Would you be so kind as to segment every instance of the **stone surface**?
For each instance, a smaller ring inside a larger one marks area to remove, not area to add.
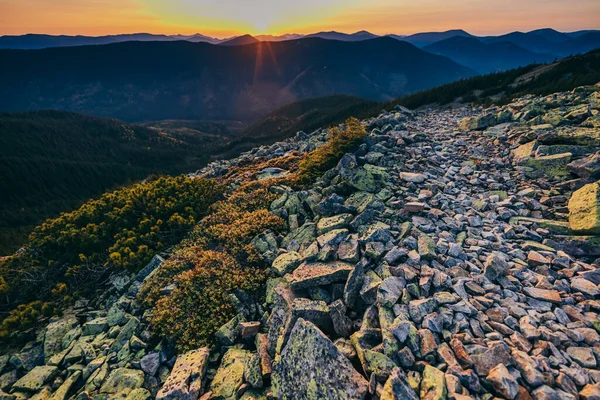
[[[330,263],[304,263],[291,273],[285,276],[286,279],[294,290],[307,288],[321,286],[337,282],[344,282],[354,267],[350,264],[342,262],[332,262]]]
[[[571,197],[568,204],[569,212],[569,227],[575,232],[581,234],[596,234],[600,235],[600,183],[589,184],[574,192]]]
[[[208,348],[202,348],[178,356],[172,371],[156,397],[157,400],[172,400],[179,399],[184,400],[197,399],[202,393],[202,387],[209,358],[209,352]]]
[[[317,328],[309,322],[299,319],[292,330],[289,340],[281,355],[280,359],[274,366],[272,378],[273,390],[276,397],[283,399],[310,398],[349,399],[363,399],[366,395],[368,383],[353,367],[349,360],[343,356],[330,340]]]

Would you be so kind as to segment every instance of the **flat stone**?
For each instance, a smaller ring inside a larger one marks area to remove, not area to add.
[[[259,331],[261,326],[261,322],[259,321],[253,321],[249,322],[240,322],[239,326],[240,328],[240,336],[243,338],[250,338],[255,336]]]
[[[108,328],[108,324],[106,318],[101,317],[85,323],[82,328],[82,336],[98,335],[103,332]]]
[[[334,399],[364,399],[368,389],[368,382],[354,368],[351,363],[321,331],[311,323],[300,318],[293,328],[289,339],[281,354],[279,361],[274,365],[272,377],[272,388],[275,398],[312,398],[319,399],[323,398]]]
[[[596,368],[597,364],[594,354],[591,348],[585,347],[570,347],[566,350],[568,355],[580,365],[585,368]]]
[[[156,400],[196,400],[202,393],[202,386],[209,359],[209,348],[201,348],[178,356],[174,366],[167,380],[156,396]]]
[[[58,368],[53,366],[36,366],[12,386],[12,391],[19,391],[34,392],[40,390],[45,384],[49,382],[60,373]]]
[[[571,289],[576,292],[580,292],[585,294],[591,297],[594,297],[600,294],[600,290],[597,285],[584,278],[574,278],[571,282]]]
[[[280,255],[273,261],[272,266],[273,270],[280,276],[284,276],[284,275],[293,271],[302,263],[302,257],[297,252],[291,251],[293,252],[284,253]]]
[[[144,372],[140,370],[129,369],[125,368],[118,368],[111,371],[107,379],[105,380],[100,389],[100,393],[110,394],[122,396],[125,396],[133,390],[141,387],[144,381]]]
[[[289,282],[292,289],[296,290],[327,285],[332,283],[345,281],[350,273],[354,268],[354,266],[344,262],[336,261],[328,263],[304,263],[291,273],[286,275],[285,279]]]
[[[423,183],[426,179],[425,175],[419,173],[401,172],[400,174],[400,178],[405,181],[407,182],[416,183]]]
[[[347,227],[354,217],[352,214],[346,213],[344,214],[340,214],[329,217],[322,218],[318,221],[317,225],[317,229],[320,234],[324,234],[330,231]]]
[[[529,287],[524,287],[523,292],[527,295],[535,299],[560,304],[562,301],[560,294],[557,290],[552,290],[544,289]]]
[[[409,202],[404,205],[404,209],[409,212],[414,213],[418,213],[424,211],[425,207],[425,204],[420,202]]]

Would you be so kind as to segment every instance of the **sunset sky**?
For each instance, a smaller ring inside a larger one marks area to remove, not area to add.
[[[544,27],[551,27],[563,31],[600,28],[600,0],[255,0],[4,0],[0,0],[0,35],[32,33],[98,35],[141,32],[175,34],[189,34],[198,32],[217,37],[225,37],[243,33],[258,34],[308,33],[324,30],[334,30],[349,32],[365,29],[377,34],[393,33],[400,34],[461,28],[475,34],[497,34],[517,30],[526,31]]]

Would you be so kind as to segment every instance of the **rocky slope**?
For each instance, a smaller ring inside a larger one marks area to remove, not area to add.
[[[348,154],[308,190],[296,191],[280,185],[271,188],[282,196],[271,205],[271,212],[287,219],[291,230],[284,238],[265,231],[253,241],[273,268],[263,305],[238,297],[239,314],[216,333],[218,346],[177,355],[166,339],[154,337],[147,323],[148,312],[142,309],[136,295],[145,278],[162,263],[159,256],[137,276],[112,276],[112,289],[90,303],[79,302],[75,309],[53,322],[19,352],[0,358],[0,399],[266,399],[492,399],[600,399],[600,318],[599,285],[600,227],[600,85],[543,97],[528,96],[503,107],[484,110],[466,108],[413,113],[400,108],[364,122],[371,133],[354,154]],[[291,150],[305,152],[324,142],[325,134],[321,129],[312,135],[298,134],[295,139],[240,156],[246,160],[261,155],[279,158]],[[197,175],[221,176],[239,159],[209,165]],[[284,170],[267,170],[260,177],[286,174]]]

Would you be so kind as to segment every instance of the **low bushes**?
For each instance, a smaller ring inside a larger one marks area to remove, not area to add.
[[[266,265],[250,242],[257,235],[268,229],[279,233],[287,227],[282,219],[269,213],[266,208],[277,197],[268,191],[269,181],[243,183],[228,199],[215,203],[209,215],[200,222],[174,253],[148,281],[141,290],[140,297],[146,306],[153,308],[152,325],[159,333],[172,338],[182,351],[210,344],[216,330],[236,314],[228,296],[232,290],[242,290],[250,294],[259,294],[268,276]],[[162,290],[169,285],[175,285],[172,291]]]
[[[325,172],[335,166],[344,154],[353,150],[361,141],[363,137],[367,135],[366,129],[361,125],[359,120],[355,118],[350,118],[341,127],[337,127],[330,129],[328,142],[310,153],[299,163],[298,179],[299,183],[306,184],[312,182],[321,176]]]
[[[37,227],[31,235],[24,252],[0,261],[0,311],[12,311],[0,326],[1,331],[7,332],[13,329],[26,327],[30,318],[15,308],[19,303],[37,310],[35,301],[52,301],[59,304],[71,299],[73,294],[83,294],[96,289],[97,282],[113,268],[128,269],[134,271],[144,266],[153,255],[179,242],[206,213],[211,205],[222,197],[222,188],[213,181],[180,176],[159,178],[153,181],[122,188],[105,194],[97,199],[89,201],[73,212],[61,214],[58,218],[47,220]]]

